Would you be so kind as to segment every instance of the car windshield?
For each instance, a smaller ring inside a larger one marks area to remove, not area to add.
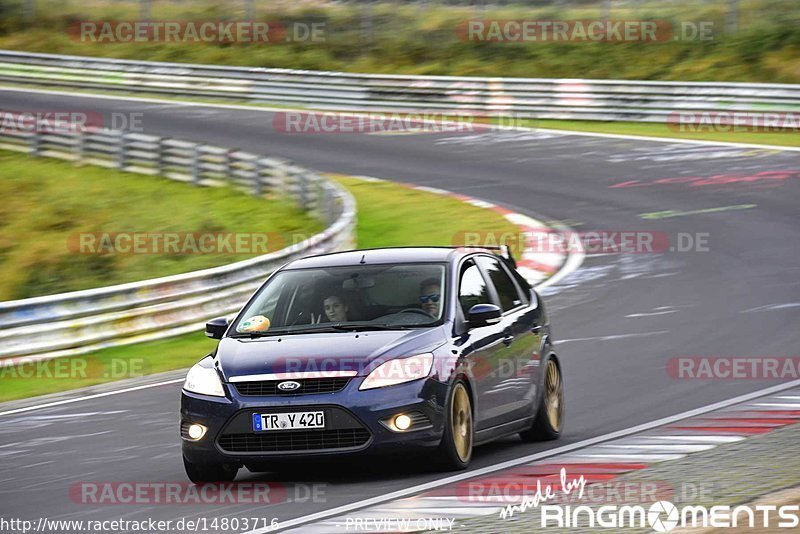
[[[290,333],[382,329],[404,329],[431,325],[440,321],[444,312],[445,264],[418,264],[368,265],[292,270],[282,271],[274,276],[242,313],[233,328],[234,335],[241,337]]]

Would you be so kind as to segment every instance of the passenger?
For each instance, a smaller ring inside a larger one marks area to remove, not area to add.
[[[347,314],[348,308],[342,295],[334,293],[324,299],[323,304],[325,314],[329,322],[344,322],[348,321]]]

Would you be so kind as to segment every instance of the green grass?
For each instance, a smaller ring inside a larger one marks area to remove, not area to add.
[[[0,11],[0,48],[147,60],[362,72],[561,78],[609,78],[654,80],[745,81],[797,83],[800,79],[800,2],[775,0],[741,0],[739,32],[725,33],[725,2],[665,2],[658,0],[614,4],[612,20],[665,20],[679,26],[683,23],[713,23],[713,41],[673,40],[652,43],[580,42],[473,42],[461,39],[455,30],[468,19],[523,19],[527,20],[596,19],[603,17],[602,3],[573,7],[510,6],[479,9],[469,7],[378,4],[368,12],[360,6],[322,6],[318,4],[260,3],[257,19],[283,23],[320,21],[326,25],[325,42],[294,42],[213,44],[183,43],[91,43],[73,39],[68,33],[69,26],[79,20],[129,20],[138,18],[138,2],[91,2],[38,0],[41,7],[35,21],[26,24],[21,18],[21,1]],[[232,6],[201,1],[184,4],[153,2],[152,20],[244,19],[240,3]],[[363,26],[372,20],[371,39]]]
[[[349,189],[356,199],[358,210],[357,237],[360,248],[411,245],[451,245],[466,231],[483,231],[516,234],[517,228],[496,212],[469,205],[453,198],[416,190],[387,182],[367,182],[337,175],[337,180]],[[104,349],[85,355],[60,359],[46,364],[43,370],[30,366],[0,370],[0,402],[94,385],[120,379],[188,367],[213,350],[216,342],[206,338],[201,331],[164,340]],[[202,194],[211,192],[203,189]]]
[[[0,151],[0,245],[0,300],[10,300],[136,281],[226,264],[264,253],[254,248],[253,253],[147,254],[116,253],[108,254],[79,253],[80,235],[110,233],[183,232],[202,233],[268,233],[267,250],[279,249],[294,233],[308,235],[322,229],[323,224],[307,215],[286,199],[258,199],[231,188],[201,188],[163,178],[143,176],[87,166],[79,167],[60,161],[32,158],[22,154]]]
[[[464,234],[481,232],[499,235],[506,233],[517,235],[518,229],[498,213],[466,204],[462,200],[399,186],[390,182],[367,182],[353,178],[337,177],[355,196],[359,215],[357,227],[358,244],[360,248],[418,245],[464,245]],[[512,252],[519,256],[520,250],[512,245]]]

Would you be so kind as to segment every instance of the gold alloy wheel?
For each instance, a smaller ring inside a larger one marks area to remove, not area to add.
[[[545,396],[546,410],[547,415],[550,426],[555,432],[560,432],[563,418],[563,390],[559,368],[552,359],[548,360],[544,396]]]
[[[470,402],[467,392],[463,384],[460,383],[455,386],[451,411],[451,428],[456,452],[459,458],[463,462],[468,461],[471,455],[472,441],[472,418]]]

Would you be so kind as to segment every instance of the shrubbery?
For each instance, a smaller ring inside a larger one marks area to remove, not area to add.
[[[645,19],[669,20],[677,24],[685,20],[714,22],[714,41],[673,41],[650,43],[533,42],[519,43],[465,42],[456,35],[456,27],[468,19],[513,19],[599,18],[598,2],[561,11],[553,7],[532,8],[504,7],[482,10],[460,7],[379,4],[367,11],[357,5],[258,13],[261,20],[280,21],[286,25],[294,21],[327,23],[325,42],[208,45],[192,43],[104,44],[81,42],[71,39],[66,31],[75,20],[135,19],[138,15],[136,2],[109,4],[104,12],[84,13],[78,5],[37,15],[33,29],[15,29],[0,39],[0,47],[25,50],[153,60],[358,72],[531,77],[547,77],[800,82],[800,3],[771,0],[741,0],[740,32],[725,34],[725,1],[699,3],[690,11],[691,2],[669,3],[646,2],[638,12],[619,3],[611,18],[618,20]],[[154,19],[238,19],[243,16],[233,8],[200,3],[154,3]],[[14,24],[13,14],[0,12],[0,28]]]

